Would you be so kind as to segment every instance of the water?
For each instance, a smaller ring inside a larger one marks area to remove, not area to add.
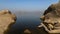
[[[41,14],[38,12],[39,13],[34,13],[28,12],[30,13],[24,13],[23,15],[23,12],[20,16],[18,15],[17,14],[17,19],[16,23],[12,26],[11,33],[9,34],[21,34],[24,30],[26,28],[32,29],[36,29],[37,26],[41,23],[40,18]]]

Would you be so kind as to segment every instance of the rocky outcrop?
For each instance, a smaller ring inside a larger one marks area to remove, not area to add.
[[[30,30],[28,29],[27,28],[24,32],[24,34],[32,34]]]
[[[8,10],[1,10],[0,13],[0,34],[4,34],[6,32],[7,34],[7,32],[12,25],[16,22],[16,16],[13,14]]]
[[[37,27],[44,27],[47,32],[50,33],[60,33],[60,3],[56,3],[58,4],[53,4],[50,6],[49,6],[47,10],[46,9],[42,17],[41,18],[42,22],[40,26]]]
[[[60,3],[55,3],[57,4],[53,4],[47,8],[47,11],[46,9],[43,15],[47,15],[45,14],[52,12],[54,10],[59,10],[60,8]]]

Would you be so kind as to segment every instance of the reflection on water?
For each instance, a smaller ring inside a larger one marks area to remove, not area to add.
[[[40,20],[40,16],[34,15],[22,15],[21,17],[17,17],[17,20],[15,24],[11,27],[9,27],[10,29],[8,33],[11,34],[21,34],[24,30],[26,28],[30,28],[31,30],[36,28],[40,23],[41,21]]]

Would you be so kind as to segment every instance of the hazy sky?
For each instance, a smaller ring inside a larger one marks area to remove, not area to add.
[[[40,10],[44,10],[45,9],[50,5],[54,3],[58,2],[58,0],[0,0],[0,10],[3,9],[15,10],[28,11],[34,11],[38,10],[39,11]]]

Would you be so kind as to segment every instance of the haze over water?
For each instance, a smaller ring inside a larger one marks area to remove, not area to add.
[[[44,11],[52,4],[58,2],[58,0],[0,0],[0,10],[4,9],[8,9],[12,12],[16,14],[17,18],[17,20],[15,24],[13,25],[14,27],[13,28],[18,30],[16,31],[20,30],[20,31],[25,28],[30,28],[34,29],[35,28],[41,23],[40,16],[43,15],[43,11]]]

